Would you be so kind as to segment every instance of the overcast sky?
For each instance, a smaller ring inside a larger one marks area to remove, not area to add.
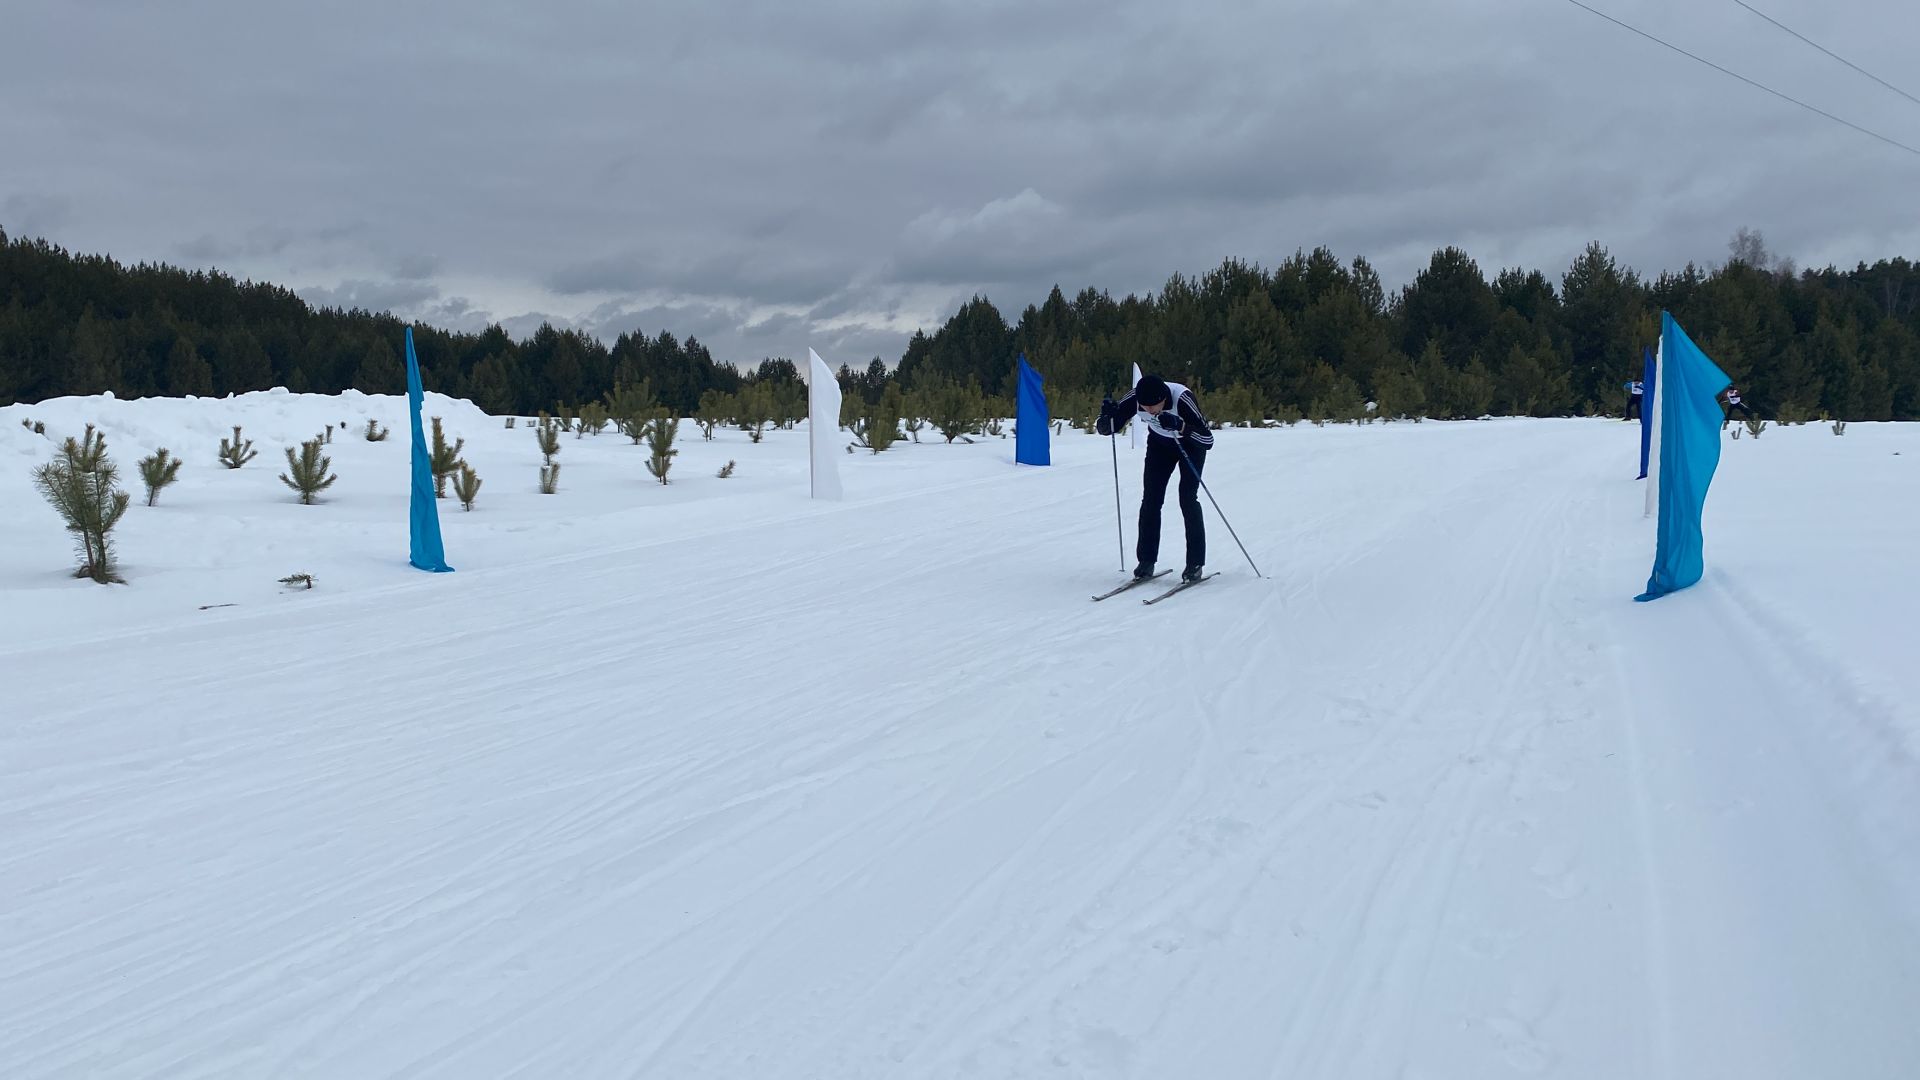
[[[522,337],[545,319],[612,338],[625,329],[699,336],[724,361],[819,351],[831,362],[897,361],[913,328],[934,328],[976,291],[1014,318],[1055,284],[1144,294],[1234,256],[1272,266],[1302,247],[1368,257],[1395,288],[1446,243],[1464,247],[1489,275],[1514,264],[1558,274],[1590,239],[1642,271],[1724,261],[1728,237],[1746,225],[1803,266],[1920,255],[1920,158],[1815,116],[1557,0],[1019,2],[523,0],[145,3],[138,0],[0,0],[0,227],[77,251],[208,268],[287,285],[316,303],[361,305],[460,329],[497,321]],[[1586,0],[1593,6],[1855,123],[1920,147],[1920,107],[1777,30],[1731,0]],[[1919,94],[1920,6],[1911,0],[1749,0],[1757,8],[1911,93]]]

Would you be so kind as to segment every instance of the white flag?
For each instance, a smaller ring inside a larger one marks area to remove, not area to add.
[[[1132,446],[1137,449],[1145,447],[1148,436],[1146,428],[1146,421],[1138,415],[1138,410],[1131,426],[1131,438]],[[1142,375],[1137,363],[1132,365],[1133,385],[1137,387]]]
[[[841,393],[834,373],[813,349],[809,348],[809,425],[811,492],[812,498],[837,500],[843,497],[837,466],[836,451],[840,449],[839,424]]]

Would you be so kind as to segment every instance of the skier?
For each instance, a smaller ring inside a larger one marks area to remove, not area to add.
[[[1111,436],[1133,418],[1150,425],[1143,475],[1143,494],[1138,527],[1136,581],[1153,577],[1158,556],[1162,510],[1167,484],[1177,466],[1182,473],[1177,492],[1185,526],[1186,560],[1182,582],[1200,581],[1205,560],[1205,531],[1199,499],[1200,471],[1214,439],[1192,390],[1178,383],[1170,383],[1152,375],[1144,375],[1122,401],[1103,399],[1096,432]]]
[[[1729,385],[1725,392],[1726,402],[1726,412],[1723,418],[1723,426],[1732,419],[1733,414],[1736,410],[1743,414],[1743,417],[1750,420],[1754,418],[1754,414],[1750,408],[1743,403],[1740,393],[1736,387]]]
[[[1642,380],[1636,379],[1624,384],[1629,391],[1630,398],[1625,419],[1629,420],[1640,419],[1642,415],[1644,386]]]

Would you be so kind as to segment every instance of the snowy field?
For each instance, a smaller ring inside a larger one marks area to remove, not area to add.
[[[1108,440],[1056,436],[1053,468],[1015,468],[1011,438],[840,457],[846,501],[809,502],[805,430],[703,440],[690,420],[667,488],[619,433],[563,441],[560,493],[538,494],[535,436],[458,402],[429,398],[485,483],[473,513],[441,504],[450,575],[408,569],[405,399],[261,394],[228,401],[66,400],[0,411],[0,1077],[34,1078],[1150,1078],[1332,1080],[1540,1077],[1892,1080],[1920,1075],[1920,425],[1801,426],[1727,444],[1707,508],[1707,578],[1693,590],[1640,605],[1655,536],[1634,471],[1638,426],[1595,419],[1226,430],[1207,466],[1212,490],[1267,578],[1258,580],[1209,505],[1212,581],[1156,606],[1087,599],[1120,579]],[[28,475],[53,449],[22,417],[61,437],[97,421],[136,501],[117,533],[125,587],[71,580],[71,545]],[[344,420],[330,449],[340,481],[309,508],[279,482],[284,447]],[[133,462],[163,444],[188,461],[179,482],[146,508]],[[237,473],[213,461],[236,422],[261,455]],[[1140,468],[1121,441],[1129,545]],[[1170,505],[1164,565],[1179,565],[1178,511]],[[393,429],[383,444],[357,436],[369,415]]]

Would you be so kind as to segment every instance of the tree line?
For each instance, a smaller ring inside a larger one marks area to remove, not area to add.
[[[1554,279],[1542,271],[1508,267],[1489,277],[1464,250],[1445,246],[1407,286],[1389,293],[1364,256],[1344,262],[1324,247],[1296,253],[1269,269],[1232,258],[1195,278],[1175,273],[1157,293],[1119,298],[1087,286],[1070,298],[1058,287],[1010,321],[992,301],[976,294],[933,332],[915,332],[895,366],[879,358],[838,372],[846,395],[877,405],[888,387],[935,392],[961,386],[998,402],[1012,399],[1017,356],[1043,372],[1057,415],[1079,415],[1106,393],[1125,390],[1132,365],[1186,383],[1236,415],[1345,419],[1364,413],[1450,418],[1619,414],[1664,310],[1670,311],[1762,413],[1783,419],[1910,420],[1920,416],[1920,269],[1904,258],[1803,272],[1767,254],[1762,237],[1742,229],[1723,264],[1641,276],[1594,242]],[[0,232],[0,404],[111,391],[121,397],[227,394],[283,386],[295,392],[398,392],[404,385],[403,322],[389,313],[312,307],[285,287],[157,264],[127,265]],[[413,325],[424,385],[499,414],[531,415],[645,384],[659,405],[683,417],[700,412],[701,400],[761,388],[786,403],[798,396],[800,373],[789,358],[723,363],[694,337],[624,332],[609,346],[589,334],[545,326],[518,342],[496,325],[473,334]]]

